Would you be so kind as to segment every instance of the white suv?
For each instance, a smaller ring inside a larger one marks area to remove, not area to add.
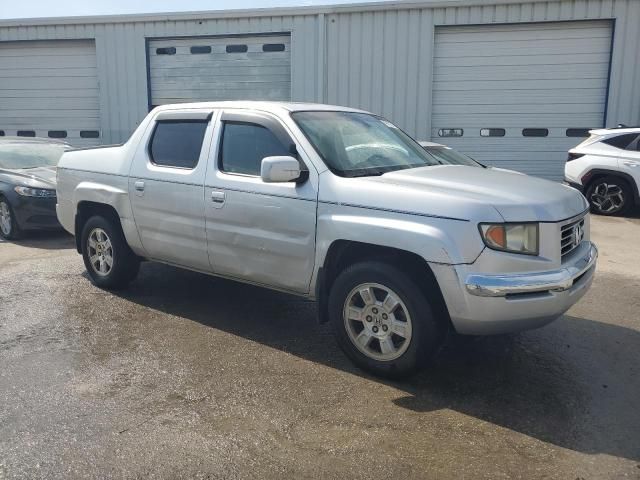
[[[640,127],[624,128],[590,130],[590,137],[569,151],[565,171],[565,182],[583,192],[589,202],[593,212],[604,215],[622,214],[634,205],[640,205],[639,187],[640,183]]]

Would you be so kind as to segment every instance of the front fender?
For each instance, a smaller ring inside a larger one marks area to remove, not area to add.
[[[311,287],[314,292],[319,269],[324,265],[327,253],[334,241],[345,240],[404,250],[418,255],[430,263],[451,265],[473,263],[483,250],[484,246],[475,224],[467,221],[403,214],[348,206],[319,204],[318,208],[317,229],[316,269]]]

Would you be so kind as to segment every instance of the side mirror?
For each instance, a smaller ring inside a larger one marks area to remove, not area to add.
[[[299,180],[302,174],[299,161],[293,157],[289,156],[273,156],[263,158],[261,165],[261,177],[264,182],[269,183],[273,183],[290,182]]]

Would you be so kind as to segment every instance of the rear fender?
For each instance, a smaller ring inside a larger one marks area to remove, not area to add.
[[[122,178],[121,185],[117,186],[104,184],[99,182],[87,181],[80,182],[74,191],[73,201],[76,207],[76,214],[79,206],[82,202],[89,202],[111,206],[117,213],[120,220],[121,226],[127,242],[134,252],[139,255],[144,255],[143,247],[138,234],[134,219],[128,194],[128,178]]]

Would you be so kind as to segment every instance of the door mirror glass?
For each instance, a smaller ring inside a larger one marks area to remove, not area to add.
[[[264,182],[269,183],[292,182],[301,178],[301,170],[299,161],[295,158],[290,156],[270,156],[262,159],[261,166],[261,177]]]

